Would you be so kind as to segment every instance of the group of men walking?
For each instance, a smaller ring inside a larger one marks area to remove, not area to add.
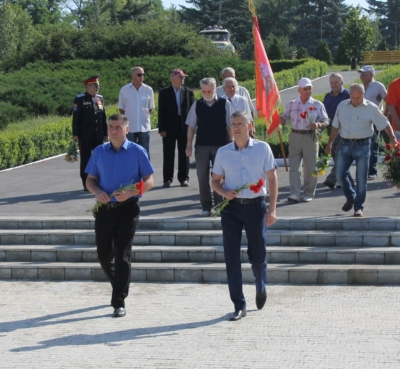
[[[218,87],[214,78],[203,78],[200,82],[202,98],[194,102],[194,92],[183,86],[186,75],[180,68],[170,72],[171,85],[159,92],[159,132],[163,142],[163,186],[168,189],[173,182],[175,150],[178,146],[178,180],[182,187],[189,187],[189,157],[195,156],[202,210],[199,216],[210,216],[212,207],[225,199],[230,200],[221,214],[224,251],[230,296],[235,310],[229,320],[236,321],[246,316],[246,301],[242,290],[241,247],[242,229],[246,231],[248,242],[248,254],[255,280],[257,309],[262,309],[266,301],[267,265],[265,248],[267,227],[275,223],[278,188],[275,159],[268,144],[253,138],[255,110],[247,90],[237,84],[233,68],[226,68],[222,71],[223,85]],[[73,112],[73,135],[75,141],[79,141],[81,152],[81,176],[85,190],[90,191],[102,205],[97,213],[95,225],[97,250],[100,263],[113,288],[111,303],[115,317],[125,316],[125,300],[128,295],[131,266],[131,248],[140,213],[139,198],[153,187],[153,168],[150,162],[150,116],[154,107],[153,89],[143,83],[144,69],[136,66],[132,70],[132,82],[121,88],[118,106],[121,114],[113,114],[106,123],[104,100],[98,93],[100,85],[97,75],[85,81],[86,93],[76,97]],[[394,146],[396,138],[392,128],[378,106],[365,97],[374,95],[376,99],[384,100],[387,93],[362,75],[372,71],[366,65],[360,72],[365,85],[353,84],[348,91],[343,88],[343,80],[340,74],[331,74],[330,79],[331,92],[326,95],[323,103],[312,98],[312,82],[307,78],[301,78],[298,83],[299,98],[288,103],[281,117],[281,124],[292,124],[289,140],[290,177],[290,202],[299,202],[301,189],[301,167],[303,162],[304,184],[303,201],[308,202],[314,198],[317,180],[312,176],[319,150],[318,132],[333,123],[326,153],[333,152],[335,166],[324,184],[333,189],[338,180],[346,198],[343,210],[348,211],[354,207],[354,216],[362,216],[366,190],[374,130],[385,130]],[[395,129],[400,132],[399,83],[394,81],[389,90],[396,91],[387,102]],[[356,160],[356,186],[350,176],[349,167]],[[254,186],[241,190],[237,190],[248,183]],[[269,206],[265,202],[268,184]],[[213,167],[210,187],[210,161]]]

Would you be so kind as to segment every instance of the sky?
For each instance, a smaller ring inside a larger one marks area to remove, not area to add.
[[[169,8],[171,5],[172,4],[176,5],[178,8],[178,5],[182,5],[186,6],[188,5],[185,0],[162,0],[162,1],[164,8]],[[360,5],[363,7],[367,7],[367,3],[366,0],[347,0],[345,1],[348,5],[352,5],[355,6]]]

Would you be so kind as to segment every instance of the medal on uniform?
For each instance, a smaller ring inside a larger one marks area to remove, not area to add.
[[[96,100],[97,104],[99,110],[103,110],[103,106],[101,101],[98,97]]]

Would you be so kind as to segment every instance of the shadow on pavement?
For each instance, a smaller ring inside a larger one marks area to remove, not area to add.
[[[224,316],[209,320],[196,322],[163,326],[157,326],[145,328],[139,328],[129,329],[121,331],[109,332],[98,334],[79,334],[61,337],[39,342],[39,346],[30,346],[12,349],[9,351],[14,352],[32,351],[46,349],[54,347],[77,346],[99,344],[115,345],[119,342],[125,342],[131,340],[155,337],[156,336],[170,336],[178,334],[179,331],[200,328],[210,326],[221,322],[227,320],[229,314],[225,314]]]
[[[67,324],[73,322],[87,320],[97,319],[110,316],[110,314],[93,316],[76,318],[71,318],[53,321],[59,318],[93,311],[98,310],[105,308],[109,308],[109,305],[101,305],[80,309],[54,314],[46,315],[42,317],[32,318],[18,321],[0,322],[0,333],[6,333],[14,331],[21,329],[27,329],[46,326],[62,324]]]
[[[70,191],[51,193],[39,194],[35,195],[35,194],[17,197],[4,198],[0,200],[0,206],[3,205],[15,204],[19,203],[28,202],[54,203],[60,203],[70,201],[72,200],[87,199],[94,196],[88,192],[84,192],[83,190],[76,190],[74,191]]]

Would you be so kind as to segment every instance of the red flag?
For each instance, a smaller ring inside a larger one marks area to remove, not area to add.
[[[280,121],[278,110],[278,106],[280,103],[280,97],[278,89],[261,37],[258,24],[258,20],[255,16],[253,29],[255,52],[255,64],[256,86],[256,108],[258,113],[258,117],[265,117],[267,128],[267,134],[270,135],[279,127]]]

